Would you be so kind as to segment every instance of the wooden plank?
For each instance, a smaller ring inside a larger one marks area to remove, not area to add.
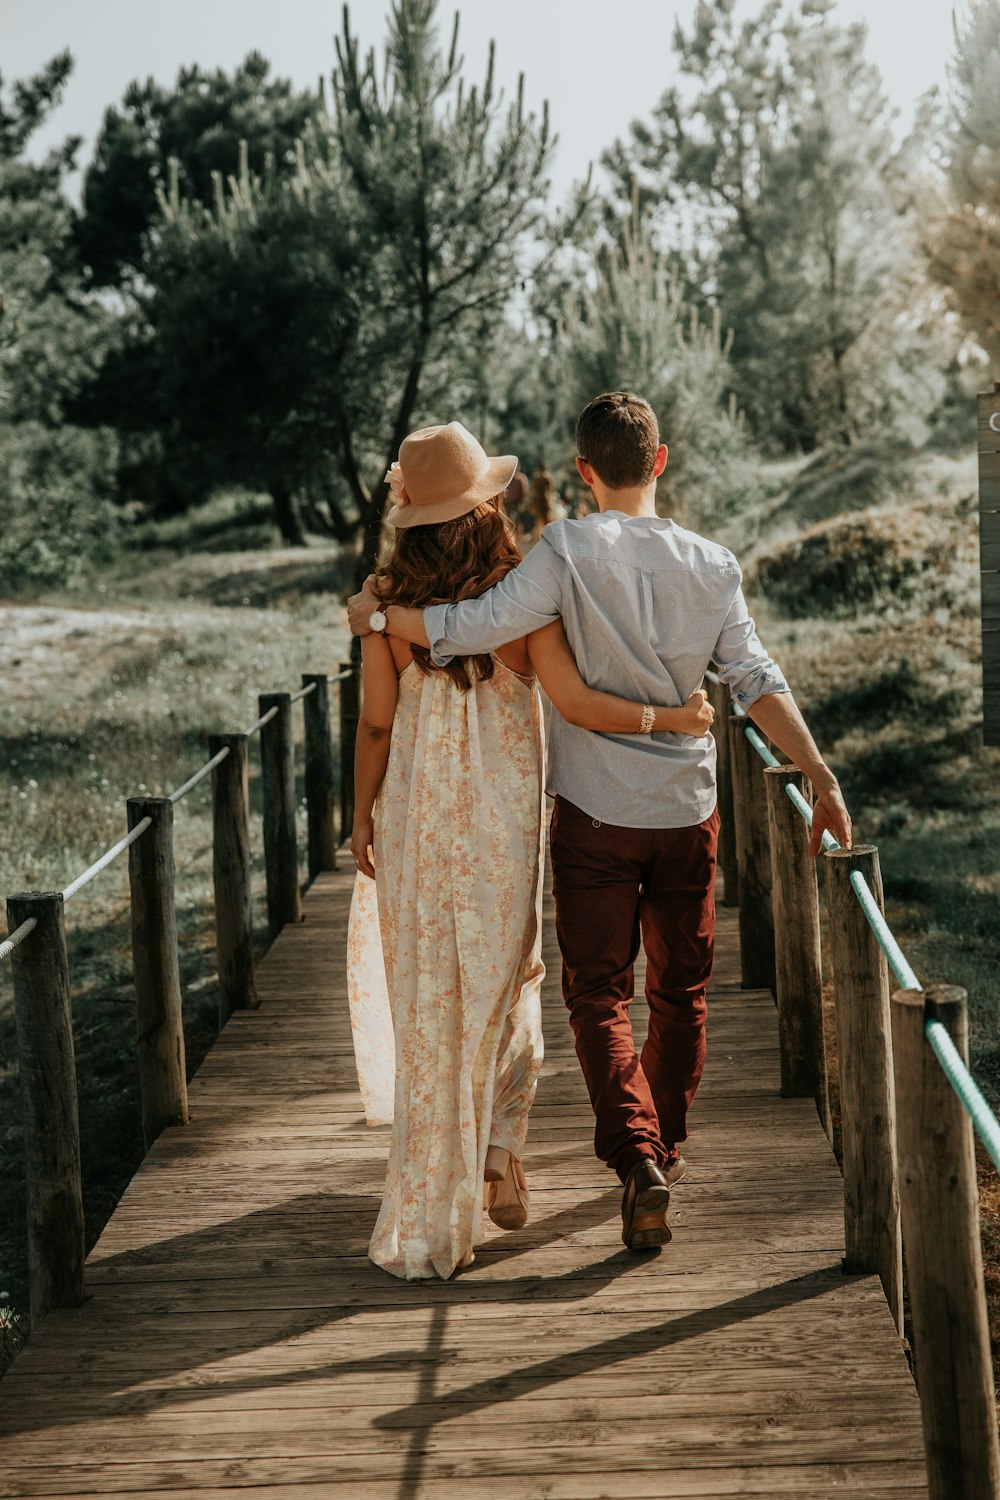
[[[354,1071],[341,965],[351,877],[323,871],[306,896],[302,924],[284,929],[259,969],[260,1011],[236,1012],[191,1085],[192,1123],[160,1136],[88,1259],[86,1305],[50,1315],[5,1378],[0,1431],[7,1439],[5,1495],[248,1496],[415,1500],[611,1500],[677,1496],[882,1494],[926,1499],[916,1397],[877,1278],[842,1275],[841,1180],[810,1100],[781,1100],[772,998],[739,990],[738,930],[732,913],[720,913],[720,972],[730,978],[710,998],[710,1061],[692,1116],[688,1179],[672,1192],[673,1241],[661,1253],[634,1257],[620,1245],[619,1183],[592,1155],[593,1122],[558,992],[558,967],[547,909],[546,1062],[527,1149],[533,1219],[515,1234],[488,1227],[474,1265],[448,1282],[403,1283],[367,1261],[367,1239],[378,1207],[389,1131],[365,1128]],[[645,1031],[642,999],[633,1006],[637,1038]]]
[[[1000,383],[996,383],[992,391],[980,393],[977,399],[977,436],[979,451],[1000,451]]]
[[[977,430],[978,434],[982,621],[982,672],[984,707],[983,739],[986,745],[1000,745],[1000,571],[1000,487],[1000,383],[991,392],[980,394],[977,404]]]

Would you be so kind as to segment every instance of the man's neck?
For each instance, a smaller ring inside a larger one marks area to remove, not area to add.
[[[601,512],[616,511],[631,517],[656,517],[657,513],[655,503],[656,485],[654,481],[651,485],[641,488],[615,490],[601,486],[592,486],[592,494]]]

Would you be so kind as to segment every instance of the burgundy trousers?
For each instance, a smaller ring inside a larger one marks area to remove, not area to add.
[[[555,797],[550,836],[557,931],[563,962],[563,993],[596,1119],[595,1152],[625,1181],[639,1157],[665,1161],[670,1148],[686,1138],[686,1116],[701,1077],[705,1055],[706,989],[713,963],[715,923],[714,891],[719,811],[700,824],[676,829],[627,828],[601,823],[561,797]],[[634,990],[633,970],[641,937],[647,958],[646,997],[649,1008],[649,1033],[639,1056],[636,1051],[629,1012]]]

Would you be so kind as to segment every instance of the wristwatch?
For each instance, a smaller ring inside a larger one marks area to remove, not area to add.
[[[387,617],[384,611],[380,609],[377,609],[371,613],[369,620],[369,625],[372,632],[385,632],[387,624]]]

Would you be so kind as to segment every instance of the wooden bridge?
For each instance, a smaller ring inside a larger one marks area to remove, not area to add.
[[[365,1258],[383,1178],[388,1131],[365,1128],[355,1074],[344,985],[345,928],[353,873],[321,873],[305,896],[303,921],[285,926],[256,973],[260,1009],[235,1011],[190,1086],[191,1122],[160,1133],[87,1261],[84,1305],[49,1311],[0,1387],[0,1495],[317,1499],[381,1500],[650,1500],[654,1497],[926,1497],[919,1401],[878,1276],[844,1274],[843,1182],[812,1100],[780,1097],[776,1010],[770,993],[741,989],[737,912],[720,909],[719,955],[710,1001],[708,1069],[693,1114],[688,1179],[673,1190],[673,1241],[660,1252],[632,1255],[620,1243],[619,1186],[592,1155],[592,1118],[562,1007],[550,909],[546,911],[545,1064],[525,1159],[533,1194],[532,1220],[522,1232],[489,1231],[475,1264],[448,1283],[396,1281]]]

